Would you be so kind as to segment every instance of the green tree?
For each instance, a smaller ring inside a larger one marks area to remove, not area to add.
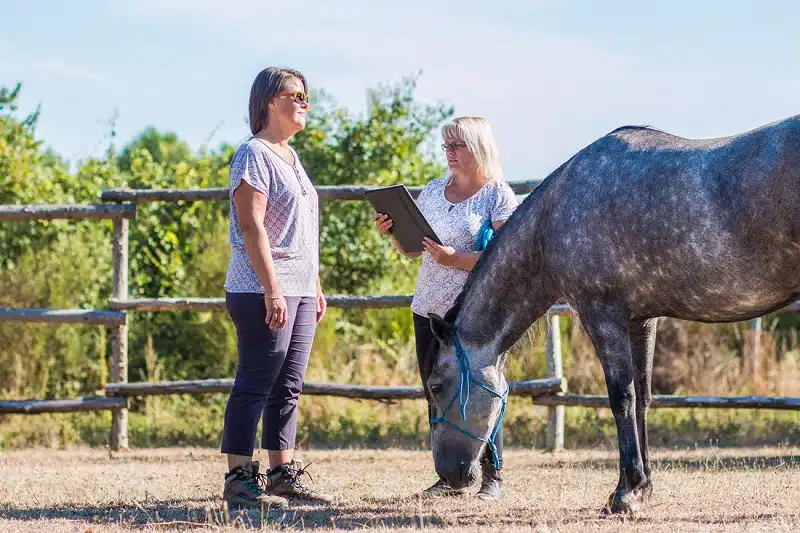
[[[335,108],[323,95],[313,112],[307,128],[297,134],[293,141],[312,180],[319,185],[336,185],[365,184],[382,186],[403,183],[410,186],[423,184],[443,175],[444,167],[436,162],[426,144],[444,121],[454,113],[451,107],[424,105],[414,100],[415,78],[407,78],[397,85],[380,87],[369,92],[368,107],[365,117],[353,117],[346,110]],[[384,285],[387,276],[392,275],[399,279],[406,278],[405,285],[408,290],[408,269],[403,276],[402,262],[385,239],[379,236],[372,224],[374,213],[367,202],[327,201],[322,204],[320,245],[321,277],[327,293],[362,294]],[[390,255],[396,266],[387,271],[387,259]],[[414,264],[409,264],[412,273],[416,271]]]
[[[109,223],[59,221],[3,222],[0,226],[0,306],[72,308],[104,306],[110,283],[108,235],[110,231]],[[46,325],[0,323],[0,383],[5,384],[3,394],[44,396],[67,396],[95,390],[107,374],[105,330],[95,327],[56,328]],[[113,177],[98,171],[90,179],[70,173],[64,163],[34,137],[39,110],[20,116],[16,104],[21,87],[18,83],[13,90],[0,87],[0,202],[10,204],[54,204],[83,202],[95,199],[101,183],[113,183]]]
[[[165,133],[160,132],[153,127],[148,127],[121,151],[119,159],[119,168],[124,171],[130,171],[134,157],[138,156],[142,151],[147,152],[155,163],[171,166],[193,159],[194,155],[189,145],[179,139],[177,135],[171,132]]]

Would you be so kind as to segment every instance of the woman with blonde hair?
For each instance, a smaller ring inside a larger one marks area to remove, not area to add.
[[[431,330],[428,314],[445,315],[463,288],[469,274],[477,262],[492,231],[499,229],[518,205],[515,195],[503,178],[499,154],[489,123],[482,117],[459,117],[444,125],[441,130],[448,167],[445,177],[433,180],[423,189],[417,200],[418,206],[444,245],[440,245],[426,238],[423,244],[425,251],[420,253],[406,253],[392,236],[392,243],[399,253],[410,258],[422,257],[415,293],[411,304],[419,369],[431,414],[431,397],[427,384],[438,348],[438,341]],[[482,483],[476,498],[494,500],[502,497],[502,480],[500,469],[493,465],[489,448],[482,461]],[[427,496],[452,496],[464,494],[463,491],[451,489],[441,478],[422,493]],[[386,214],[378,213],[375,218],[376,227],[385,236],[391,237],[392,222]],[[498,457],[502,458],[503,442],[501,425],[496,438]]]
[[[299,71],[273,66],[260,72],[252,84],[249,104],[251,137],[239,146],[230,163],[230,241],[232,250],[225,283],[227,311],[237,330],[238,363],[232,392],[226,408],[221,450],[227,457],[229,471],[225,475],[223,498],[231,505],[287,507],[290,499],[324,499],[300,482],[305,468],[294,457],[297,423],[298,398],[302,389],[316,326],[326,312],[326,301],[319,281],[318,194],[288,140],[305,127],[308,104],[306,79]],[[270,469],[259,474],[260,464],[252,458],[259,419],[263,420],[261,447],[266,448]]]

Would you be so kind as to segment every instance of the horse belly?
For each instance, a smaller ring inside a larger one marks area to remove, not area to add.
[[[735,257],[733,251],[728,255],[689,255],[682,258],[666,255],[661,262],[649,262],[647,267],[630,276],[623,270],[617,279],[616,292],[623,297],[633,315],[644,317],[664,316],[704,322],[732,322],[760,316],[780,308],[790,303],[800,295],[800,270],[795,266],[800,257],[780,251],[775,251],[770,258]]]
[[[661,294],[652,295],[642,294],[633,294],[629,300],[631,316],[640,318],[665,317],[713,323],[742,321],[764,315],[782,308],[796,300],[800,294],[800,288],[796,287],[790,290],[769,285],[746,286],[740,282],[725,286],[721,283],[688,289],[681,287],[662,286]]]
[[[766,234],[760,246],[754,248],[744,246],[731,234],[673,233],[666,235],[641,234],[638,239],[630,233],[621,230],[612,234],[602,235],[583,232],[562,234],[558,241],[545,247],[559,292],[570,301],[590,299],[615,300],[629,309],[632,316],[643,318],[662,316],[705,322],[732,322],[763,315],[787,305],[800,295],[800,246],[781,242],[771,242]]]

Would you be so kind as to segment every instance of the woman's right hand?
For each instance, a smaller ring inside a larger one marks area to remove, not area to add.
[[[265,295],[265,300],[266,312],[265,323],[273,330],[281,329],[286,325],[288,314],[288,306],[286,300],[283,296],[273,296]]]
[[[375,226],[383,236],[391,237],[392,244],[397,251],[402,255],[408,258],[418,258],[422,253],[408,253],[403,250],[401,246],[396,240],[390,231],[393,225],[393,221],[385,214],[377,213],[375,217]]]
[[[391,236],[390,229],[393,224],[392,220],[385,214],[377,213],[375,217],[375,224],[377,228],[383,236]]]

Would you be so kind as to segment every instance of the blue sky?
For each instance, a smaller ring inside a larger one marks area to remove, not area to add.
[[[421,71],[417,94],[421,101],[453,104],[458,115],[484,115],[494,127],[507,179],[542,178],[581,147],[621,124],[646,123],[686,137],[710,137],[735,134],[800,112],[800,3],[785,1],[611,1],[532,0],[470,1],[404,0],[271,1],[219,0],[59,1],[5,0],[0,8],[0,86],[23,82],[22,110],[43,106],[38,135],[58,152],[73,161],[101,153],[108,144],[109,122],[116,120],[118,143],[124,143],[148,125],[174,132],[195,147],[242,141],[249,132],[245,121],[249,89],[256,72],[268,65],[289,65],[304,72],[312,86],[325,89],[341,105],[362,113],[367,89]]]

